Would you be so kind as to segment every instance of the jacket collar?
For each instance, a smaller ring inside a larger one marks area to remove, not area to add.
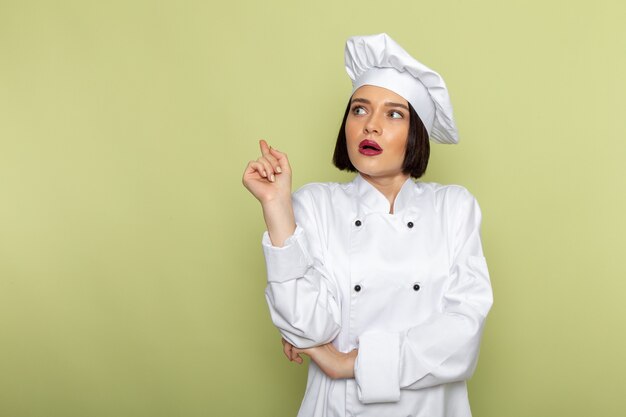
[[[355,188],[357,197],[359,201],[359,210],[365,213],[375,212],[388,214],[390,210],[390,204],[386,197],[376,188],[366,180],[358,173],[352,182]],[[416,205],[415,198],[419,192],[418,188],[415,182],[409,177],[402,186],[394,202],[394,214],[397,214],[410,207]]]

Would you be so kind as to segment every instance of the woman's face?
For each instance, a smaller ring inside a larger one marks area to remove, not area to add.
[[[397,94],[385,88],[368,85],[364,85],[357,89],[352,96],[350,110],[346,120],[345,131],[349,159],[357,170],[361,173],[373,177],[385,177],[403,175],[402,170],[409,129],[409,110],[407,101]]]

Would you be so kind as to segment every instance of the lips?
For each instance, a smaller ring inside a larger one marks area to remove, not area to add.
[[[359,152],[364,155],[370,156],[377,155],[383,152],[382,148],[374,141],[367,139],[364,140],[359,143]]]

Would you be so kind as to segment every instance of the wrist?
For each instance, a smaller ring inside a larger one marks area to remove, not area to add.
[[[262,200],[261,204],[264,211],[279,210],[284,210],[291,207],[292,203],[291,194],[284,195],[276,196]]]
[[[294,233],[296,226],[291,197],[284,199],[277,199],[266,202],[262,204],[264,218],[272,244],[279,247],[283,246],[285,240]]]

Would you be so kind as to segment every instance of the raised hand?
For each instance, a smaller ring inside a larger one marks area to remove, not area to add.
[[[296,226],[291,197],[292,171],[286,154],[271,148],[265,140],[260,140],[261,157],[254,161],[249,162],[244,172],[242,181],[244,186],[259,200],[262,206],[264,218],[272,244],[279,247],[283,245],[286,239],[295,232]]]
[[[257,160],[250,161],[245,169],[242,181],[244,185],[262,204],[279,199],[291,199],[291,168],[286,154],[270,147],[265,140],[259,140],[261,155]]]

